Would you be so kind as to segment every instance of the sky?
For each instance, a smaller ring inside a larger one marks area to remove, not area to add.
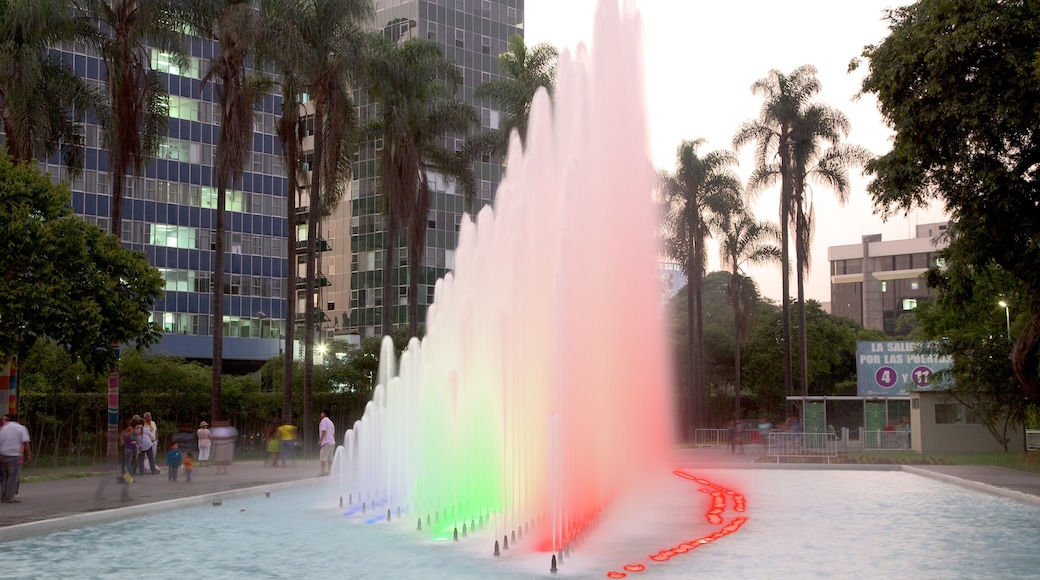
[[[634,0],[644,23],[645,86],[652,162],[657,169],[675,170],[675,151],[682,140],[706,139],[699,153],[731,148],[732,137],[740,123],[757,118],[762,101],[750,91],[751,85],[775,68],[786,74],[805,63],[816,67],[822,87],[816,100],[843,111],[853,126],[846,142],[861,145],[877,155],[890,151],[892,132],[884,123],[871,94],[857,97],[867,63],[849,74],[849,62],[860,55],[865,45],[880,43],[888,30],[883,18],[885,10],[906,3],[893,0],[727,0],[722,2],[701,0]],[[885,241],[912,237],[915,225],[946,220],[940,206],[881,219],[866,189],[869,179],[854,168],[849,202],[842,207],[831,190],[816,186],[813,198],[817,223],[812,252],[810,273],[806,282],[806,298],[830,302],[828,246],[859,244],[863,235],[881,233]],[[525,42],[530,45],[547,41],[562,50],[572,49],[580,42],[592,45],[592,23],[597,0],[525,0]],[[747,267],[764,296],[778,301],[782,293],[780,266]],[[752,207],[757,218],[779,222],[778,186],[762,193]],[[753,167],[752,146],[742,149],[737,173],[745,179]],[[720,269],[717,247],[710,244],[708,272]]]

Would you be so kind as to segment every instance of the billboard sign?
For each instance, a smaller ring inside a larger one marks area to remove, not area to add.
[[[909,396],[910,391],[934,390],[945,388],[934,375],[938,372],[952,367],[952,357],[928,353],[928,343],[912,341],[858,341],[857,346],[857,395],[863,397],[876,397]]]

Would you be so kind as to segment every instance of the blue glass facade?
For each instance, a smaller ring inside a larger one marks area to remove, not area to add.
[[[171,96],[168,137],[155,158],[147,161],[140,176],[129,178],[123,201],[122,243],[127,247],[144,253],[166,280],[165,294],[154,306],[153,317],[167,336],[155,350],[182,357],[206,359],[212,357],[212,288],[217,191],[213,162],[221,121],[214,84],[210,83],[200,91],[200,81],[218,47],[215,42],[194,38],[190,40],[190,65],[182,70],[160,51],[150,50],[151,67],[158,71]],[[242,178],[227,191],[225,301],[224,321],[225,360],[261,361],[278,354],[285,316],[285,276],[288,265],[286,184],[275,126],[281,104],[280,95],[268,95],[254,110],[253,148]],[[83,172],[71,180],[74,210],[82,218],[107,230],[111,213],[111,181],[100,127],[89,119],[84,128],[86,152]],[[105,67],[84,43],[69,43],[57,48],[67,66],[104,94]],[[43,164],[54,180],[66,179],[66,172],[56,157]]]

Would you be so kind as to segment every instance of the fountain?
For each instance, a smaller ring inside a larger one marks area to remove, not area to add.
[[[463,219],[453,272],[437,283],[422,342],[413,338],[397,366],[389,339],[384,340],[378,384],[362,418],[346,434],[332,469],[342,496],[354,499],[349,511],[367,504],[401,509],[429,522],[426,532],[447,540],[467,522],[490,521],[497,538],[530,528],[534,547],[554,553],[566,549],[608,503],[640,476],[665,470],[672,437],[668,364],[656,268],[659,250],[654,238],[657,219],[651,196],[652,180],[644,106],[640,18],[629,1],[620,11],[614,0],[599,1],[592,45],[561,54],[555,109],[544,91],[535,96],[524,150],[514,133],[509,147],[508,172],[497,193],[495,208],[484,207],[473,222]]]

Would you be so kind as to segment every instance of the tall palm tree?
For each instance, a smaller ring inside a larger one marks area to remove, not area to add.
[[[831,189],[842,206],[847,202],[851,189],[849,170],[852,166],[864,166],[874,156],[863,147],[840,142],[849,134],[851,126],[846,116],[836,109],[820,104],[812,104],[796,124],[794,134],[793,163],[796,252],[797,296],[799,310],[800,378],[803,397],[808,396],[808,352],[806,310],[804,292],[804,279],[811,265],[810,253],[815,223],[811,186],[807,191],[808,183],[814,182]]]
[[[213,286],[213,323],[211,421],[219,420],[221,416],[224,293],[226,190],[242,177],[252,144],[254,103],[263,96],[265,83],[249,76],[246,64],[247,57],[252,54],[262,29],[259,14],[251,5],[250,0],[185,0],[182,17],[197,35],[215,40],[219,43],[219,53],[215,55],[200,83],[200,92],[211,80],[217,84],[221,111],[221,126],[216,145],[215,175],[217,190],[217,200]]]
[[[698,153],[698,148],[706,142],[702,139],[691,141],[684,141],[678,146],[675,173],[663,176],[663,187],[669,212],[666,225],[665,249],[670,256],[678,261],[688,280],[687,296],[689,337],[688,348],[690,402],[690,428],[704,426],[707,422],[706,406],[707,402],[704,362],[703,326],[701,307],[701,290],[706,258],[705,241],[709,234],[709,214],[728,212],[736,193],[741,190],[741,183],[731,167],[738,163],[733,153],[725,150],[713,151],[701,157]]]
[[[139,174],[146,159],[154,156],[165,139],[168,121],[168,94],[156,71],[150,69],[149,47],[171,54],[179,66],[186,67],[188,63],[183,51],[181,34],[175,30],[172,6],[164,0],[83,0],[84,11],[96,21],[90,40],[106,69],[109,106],[101,119],[108,156],[108,165],[112,178],[111,220],[110,231],[118,240],[121,236],[121,222],[123,199],[128,173]]]
[[[741,348],[750,324],[750,315],[756,293],[754,282],[743,273],[743,266],[747,264],[761,264],[781,260],[781,250],[776,244],[780,237],[779,227],[770,222],[756,220],[743,204],[738,204],[731,213],[722,213],[712,226],[720,236],[720,248],[722,265],[730,268],[730,278],[728,284],[728,295],[734,315],[735,403],[734,417],[739,420],[742,414],[741,401]]]
[[[541,43],[531,47],[526,46],[522,36],[515,34],[509,39],[509,50],[498,57],[499,70],[506,78],[487,81],[478,86],[474,92],[474,97],[479,99],[488,98],[501,107],[504,117],[500,122],[498,132],[493,134],[488,150],[494,153],[504,154],[512,131],[517,130],[522,143],[526,143],[526,134],[532,101],[538,88],[546,88],[550,96],[554,95],[558,60],[558,49],[547,43]]]
[[[80,124],[74,115],[99,104],[82,79],[64,66],[50,48],[61,42],[82,37],[84,30],[71,3],[66,0],[5,0],[0,3],[0,108],[7,151],[17,162],[29,162],[49,155],[60,150],[66,166],[75,172],[82,168],[83,152]]]
[[[380,105],[380,116],[363,127],[367,138],[381,137],[384,142],[381,160],[382,188],[385,236],[382,333],[389,336],[392,332],[392,276],[397,237],[403,232],[407,232],[409,276],[409,334],[418,335],[418,287],[425,244],[430,195],[429,174],[434,171],[457,182],[470,197],[475,190],[475,180],[469,160],[465,156],[446,147],[441,138],[447,133],[464,133],[478,120],[473,109],[453,96],[462,76],[453,62],[446,58],[437,43],[417,38],[395,43],[381,35],[373,35],[372,52],[366,76],[368,91]]]
[[[820,88],[816,69],[810,65],[802,65],[787,75],[775,69],[751,86],[752,93],[764,97],[758,118],[744,123],[739,127],[733,139],[734,148],[739,149],[749,143],[756,143],[756,167],[749,182],[749,193],[757,192],[754,183],[763,182],[759,174],[777,173],[781,181],[780,204],[781,256],[782,268],[782,315],[784,350],[785,414],[790,415],[792,410],[791,403],[788,399],[793,393],[790,300],[789,227],[794,201],[793,159],[795,142],[792,135],[796,123]]]
[[[815,182],[828,187],[834,191],[840,204],[846,203],[850,190],[849,167],[864,164],[873,156],[862,147],[841,143],[852,127],[846,116],[834,108],[818,103],[809,103],[794,120],[790,139],[792,156],[790,174],[793,185],[789,226],[795,231],[796,276],[799,329],[799,378],[802,396],[808,396],[808,358],[806,312],[804,294],[804,279],[810,268],[811,247],[815,224],[812,198],[805,193],[811,193],[810,183]],[[756,191],[775,182],[781,175],[778,164],[759,165],[751,178],[748,188]]]
[[[363,25],[373,14],[371,3],[366,0],[301,0],[296,2],[266,1],[263,6],[266,18],[265,52],[271,51],[280,69],[310,94],[314,108],[314,148],[309,191],[305,294],[304,425],[310,425],[312,410],[313,360],[316,316],[315,301],[315,286],[317,274],[317,244],[321,216],[329,214],[342,197],[349,182],[353,152],[356,148],[357,124],[349,82],[357,79],[363,60],[364,38]],[[305,430],[304,444],[309,448],[311,432]],[[298,103],[298,96],[293,94],[292,103]]]

